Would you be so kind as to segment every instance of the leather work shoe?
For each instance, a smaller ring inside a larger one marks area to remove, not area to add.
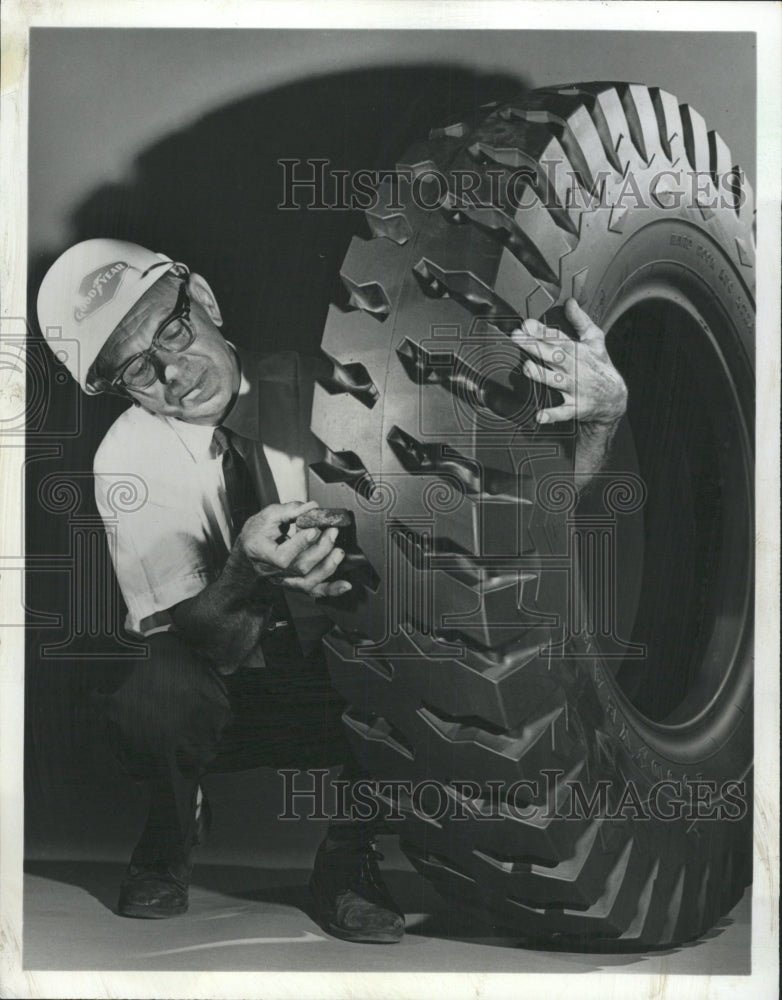
[[[171,863],[160,860],[146,864],[130,863],[120,888],[118,911],[121,916],[145,919],[165,919],[186,913],[188,907],[189,885],[192,865],[189,854],[186,863]],[[196,824],[193,845],[204,843],[211,824],[211,808],[198,787],[194,799],[196,813]]]
[[[365,943],[396,943],[404,936],[404,917],[381,878],[377,862],[384,856],[376,851],[372,842],[334,843],[327,838],[319,847],[309,885],[317,910],[317,922],[330,934],[347,941]]]
[[[164,919],[185,913],[188,907],[189,867],[179,866],[180,871],[163,865],[138,866],[130,864],[120,890],[118,913],[127,917],[151,919]]]

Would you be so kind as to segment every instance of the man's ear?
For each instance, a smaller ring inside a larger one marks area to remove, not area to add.
[[[221,327],[223,323],[222,315],[213,292],[207,281],[199,274],[191,272],[188,277],[188,290],[192,299],[198,302],[216,326]]]

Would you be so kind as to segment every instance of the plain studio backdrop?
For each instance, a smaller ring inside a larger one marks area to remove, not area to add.
[[[46,29],[31,31],[29,130],[29,313],[32,329],[28,398],[40,400],[28,426],[26,551],[40,560],[27,576],[26,745],[26,835],[28,851],[38,859],[63,857],[71,850],[90,858],[117,858],[130,849],[141,817],[139,795],[108,756],[87,692],[104,676],[109,682],[128,650],[109,623],[121,617],[94,507],[90,474],[93,451],[123,404],[110,398],[85,399],[44,350],[33,317],[38,283],[51,261],[72,243],[99,235],[134,240],[185,262],[209,279],[223,308],[228,339],[263,350],[287,348],[316,352],[328,304],[339,293],[339,262],[360,220],[350,211],[278,211],[283,196],[280,158],[323,157],[336,169],[390,167],[407,145],[450,116],[523,89],[591,80],[634,81],[666,89],[698,110],[728,145],[753,184],[755,176],[755,39],[750,33],[449,31],[136,30]],[[276,803],[256,804],[257,824],[246,828],[274,843]],[[90,549],[92,562],[79,564],[80,545]],[[70,493],[56,490],[67,479]]]

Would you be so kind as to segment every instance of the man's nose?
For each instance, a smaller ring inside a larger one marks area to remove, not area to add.
[[[185,376],[186,366],[186,362],[184,356],[176,355],[158,355],[159,365],[159,376],[163,384],[177,384],[181,382]]]

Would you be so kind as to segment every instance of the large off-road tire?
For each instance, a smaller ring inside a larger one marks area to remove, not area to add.
[[[620,83],[588,83],[535,90],[508,106],[487,108],[483,121],[459,121],[438,129],[401,161],[414,182],[384,183],[366,216],[373,238],[353,240],[341,271],[350,306],[331,308],[321,346],[334,363],[334,377],[316,388],[312,427],[329,452],[310,472],[313,499],[354,510],[353,592],[326,605],[336,627],[324,642],[333,682],[350,704],[343,716],[358,756],[377,779],[426,784],[411,797],[404,783],[386,793],[404,819],[392,824],[413,864],[455,903],[473,908],[532,942],[595,949],[667,947],[701,935],[737,902],[751,878],[751,697],[753,330],[753,209],[751,192],[726,145],[694,110],[660,89]],[[607,333],[607,349],[629,385],[629,407],[609,463],[578,502],[573,485],[574,425],[537,425],[534,412],[550,399],[521,374],[522,354],[507,334],[530,316],[569,332],[560,307],[571,294]]]

